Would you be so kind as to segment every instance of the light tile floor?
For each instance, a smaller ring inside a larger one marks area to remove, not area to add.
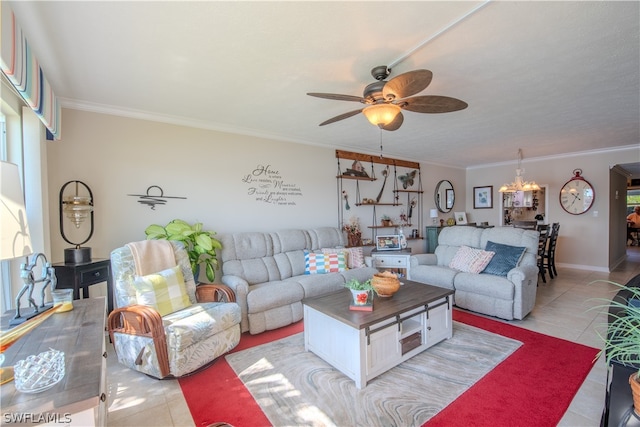
[[[508,323],[532,330],[594,347],[601,348],[601,341],[595,330],[602,331],[606,321],[606,314],[592,308],[598,304],[593,298],[612,298],[617,289],[612,285],[602,282],[593,282],[597,280],[609,280],[623,284],[640,272],[640,247],[628,247],[627,260],[613,272],[606,273],[560,268],[558,278],[539,284],[536,305],[532,313],[521,321],[512,321]],[[152,426],[156,427],[173,426],[193,426],[194,423],[183,397],[177,380],[156,380],[128,369],[118,364],[111,345],[107,344],[109,354],[107,366],[108,375],[108,426]],[[582,427],[599,426],[604,401],[606,377],[606,366],[601,356],[585,381],[559,424],[564,427]],[[570,357],[570,355],[558,355],[558,357]]]

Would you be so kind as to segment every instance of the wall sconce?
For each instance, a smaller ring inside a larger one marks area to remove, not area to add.
[[[89,187],[84,183],[80,181],[70,181],[63,185],[60,191],[59,200],[60,226],[61,235],[66,242],[76,246],[73,248],[68,248],[64,250],[64,258],[65,264],[78,264],[91,262],[91,247],[81,247],[81,245],[87,242],[92,236],[94,231],[93,200],[93,196]],[[74,225],[77,230],[88,217],[90,220],[90,231],[87,238],[79,242],[75,242],[68,238],[65,232],[63,216],[66,216]],[[65,190],[68,185],[74,183],[74,193],[70,195],[65,195]],[[80,186],[84,187],[84,192],[89,194],[80,194]]]

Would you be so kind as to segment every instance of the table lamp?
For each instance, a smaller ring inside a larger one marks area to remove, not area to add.
[[[24,283],[22,288],[15,300],[15,315],[9,324],[17,325],[35,316],[49,308],[44,304],[45,290],[49,284],[55,289],[56,279],[54,270],[43,254],[39,253],[35,254],[29,263],[28,256],[33,253],[21,183],[17,165],[2,161],[0,167],[0,260],[5,260],[25,257],[26,262],[21,265],[21,277]],[[28,292],[27,298],[30,306],[34,309],[32,313],[23,316],[20,309],[20,298]],[[33,275],[33,270],[39,261],[43,261],[42,277],[36,281]],[[36,302],[33,295],[36,283],[45,283],[40,291],[41,299],[40,306]]]
[[[93,202],[93,196],[89,187],[85,183],[76,180],[68,182],[61,187],[59,198],[60,222],[60,228],[62,237],[68,243],[76,246],[73,248],[68,248],[64,250],[64,259],[66,264],[78,264],[91,262],[91,247],[80,247],[92,237],[94,229]],[[66,235],[64,225],[63,216],[66,216],[74,225],[76,230],[79,230],[83,222],[88,218],[90,219],[90,230],[88,235],[85,239],[72,239]],[[74,192],[71,194],[65,194],[65,190],[70,184],[74,184]],[[72,241],[77,240],[77,242]]]
[[[436,223],[436,219],[438,218],[438,210],[436,209],[430,209],[430,218],[432,218],[432,222],[435,226]]]

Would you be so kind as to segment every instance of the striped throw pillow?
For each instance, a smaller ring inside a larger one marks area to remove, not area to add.
[[[305,274],[324,274],[334,272],[346,271],[346,262],[344,252],[329,254],[317,253],[305,251]]]

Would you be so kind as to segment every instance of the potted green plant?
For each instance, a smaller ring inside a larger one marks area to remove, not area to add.
[[[371,283],[371,279],[362,282],[354,278],[355,279],[351,279],[344,284],[345,287],[351,290],[353,301],[353,305],[366,305],[371,299],[373,295],[372,293],[374,289]]]
[[[381,216],[381,220],[382,226],[388,227],[386,226],[391,226],[391,218],[387,215],[383,215]]]
[[[147,240],[156,239],[179,241],[183,242],[188,253],[195,280],[198,280],[200,265],[204,265],[207,279],[212,283],[215,279],[215,270],[218,264],[216,249],[222,249],[222,243],[213,237],[217,233],[210,231],[203,231],[203,223],[196,223],[192,225],[180,219],[176,219],[168,223],[165,227],[156,224],[152,224],[145,229]]]
[[[623,295],[619,293],[611,301],[604,299],[598,299],[606,303],[595,307],[608,311],[608,321],[605,337],[598,330],[597,332],[605,345],[598,355],[605,354],[607,366],[613,360],[630,365],[637,365],[640,361],[640,287],[624,285],[609,281],[601,281],[619,287]],[[630,376],[629,381],[633,396],[635,412],[640,414],[640,369]]]

